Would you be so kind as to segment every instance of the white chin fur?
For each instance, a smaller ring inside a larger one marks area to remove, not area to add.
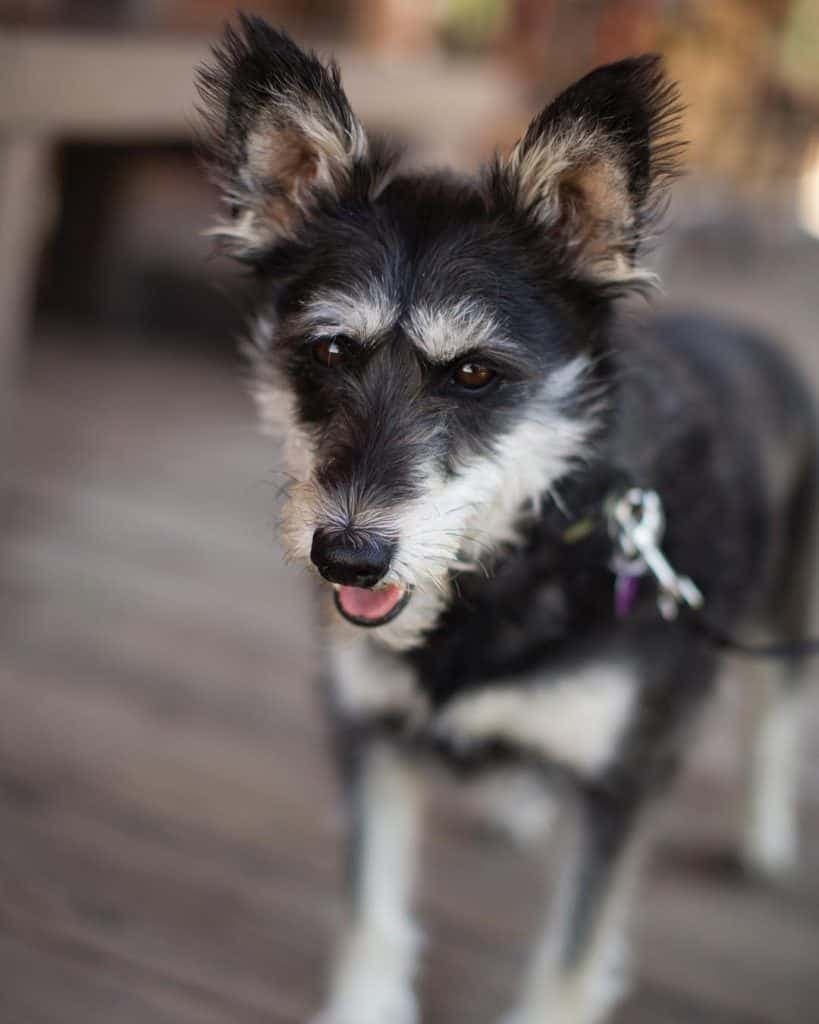
[[[493,454],[473,457],[452,479],[445,479],[435,466],[429,466],[420,497],[405,509],[397,511],[393,527],[400,540],[393,567],[396,577],[415,586],[413,601],[401,616],[377,632],[378,639],[396,650],[417,645],[449,601],[451,571],[486,568],[496,549],[517,539],[519,525],[528,513],[536,513],[541,499],[585,452],[595,420],[571,418],[559,412],[560,400],[576,388],[588,362],[580,357],[550,376],[540,398],[534,403],[530,414],[496,443]]]

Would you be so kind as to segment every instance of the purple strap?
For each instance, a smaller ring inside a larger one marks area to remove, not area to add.
[[[627,617],[631,612],[637,599],[640,576],[631,574],[618,573],[615,580],[614,597],[614,604],[616,617],[621,619]]]

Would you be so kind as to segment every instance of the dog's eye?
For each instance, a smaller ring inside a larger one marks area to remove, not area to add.
[[[451,378],[453,383],[460,388],[471,391],[479,391],[488,387],[497,377],[496,372],[488,367],[474,362],[468,361],[463,363],[455,369]]]
[[[314,343],[312,347],[313,358],[324,367],[335,368],[345,359],[349,351],[344,339],[339,336],[322,339]]]

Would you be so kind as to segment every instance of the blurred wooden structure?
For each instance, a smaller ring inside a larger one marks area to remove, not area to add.
[[[792,191],[809,146],[819,138],[819,79],[804,70],[811,51],[797,42],[808,31],[819,35],[819,18],[803,0],[685,0],[672,6],[659,0],[617,0],[581,4],[568,0],[266,0],[257,10],[339,58],[352,101],[366,122],[407,142],[419,161],[469,166],[496,145],[506,146],[516,138],[537,105],[591,66],[635,52],[658,48],[667,54],[688,106],[685,126],[691,163],[720,180]],[[33,283],[44,239],[59,207],[59,186],[52,169],[55,144],[67,140],[94,139],[136,144],[189,139],[195,119],[192,69],[207,53],[207,37],[235,13],[233,0],[171,0],[167,4],[73,3],[62,0],[14,0],[0,15],[0,123],[0,389],[8,382],[13,362],[27,328]]]
[[[59,185],[51,172],[54,148],[60,141],[93,139],[126,143],[190,140],[196,123],[193,69],[208,55],[208,40],[183,36],[139,35],[59,34],[8,29],[0,32],[0,389],[6,384],[26,332],[33,284],[44,239],[59,206]],[[412,144],[419,160],[460,162],[489,148],[491,126],[514,120],[521,107],[521,90],[510,73],[472,61],[452,63],[433,53],[421,58],[380,58],[343,47],[333,47],[344,69],[345,86],[364,122]]]

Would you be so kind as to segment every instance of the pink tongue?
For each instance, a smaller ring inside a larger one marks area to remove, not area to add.
[[[342,586],[338,592],[338,598],[342,608],[349,615],[355,618],[373,620],[378,620],[389,614],[403,597],[403,588],[396,585],[390,585],[377,590],[366,589],[347,586]]]

